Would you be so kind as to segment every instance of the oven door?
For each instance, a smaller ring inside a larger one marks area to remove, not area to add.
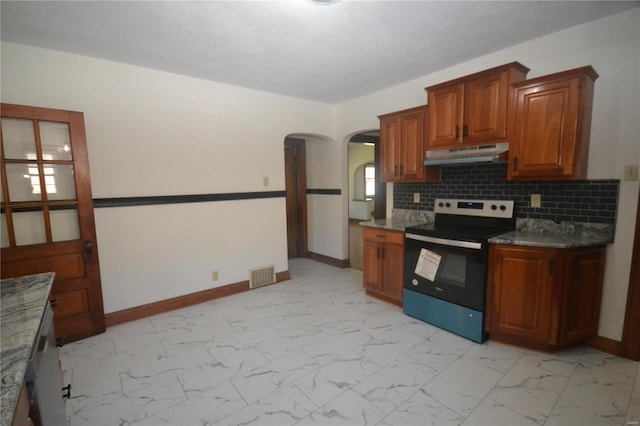
[[[404,268],[405,274],[404,285],[406,289],[415,291],[476,310],[480,312],[484,312],[486,285],[487,261],[488,252],[486,243],[443,239],[435,237],[406,233],[405,238],[405,263]]]

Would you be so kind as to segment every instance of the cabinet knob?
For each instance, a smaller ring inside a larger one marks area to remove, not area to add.
[[[54,309],[58,307],[59,305],[59,299],[55,298],[57,299],[54,299],[50,300],[50,306]]]

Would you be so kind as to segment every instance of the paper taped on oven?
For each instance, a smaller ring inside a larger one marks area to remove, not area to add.
[[[441,256],[429,250],[422,248],[420,253],[415,270],[415,273],[431,281],[435,281],[435,277],[439,267],[441,260]]]

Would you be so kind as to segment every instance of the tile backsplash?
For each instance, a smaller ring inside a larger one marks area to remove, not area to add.
[[[555,181],[515,182],[506,180],[507,172],[507,163],[486,163],[482,164],[449,165],[441,167],[441,181],[437,183],[394,183],[393,208],[433,211],[435,198],[492,199],[505,199],[515,201],[516,217],[523,218],[549,219],[558,222],[564,221],[615,224],[616,220],[620,180]],[[531,194],[541,194],[542,207],[537,208],[530,207]],[[416,191],[420,193],[420,203],[413,203],[413,195]]]

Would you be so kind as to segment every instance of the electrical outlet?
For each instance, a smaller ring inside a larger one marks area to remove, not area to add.
[[[413,202],[416,203],[420,203],[420,193],[413,193]]]
[[[219,275],[217,270],[215,271],[213,271],[211,277],[212,277],[212,281],[217,281],[219,279]]]
[[[633,164],[635,165],[625,165],[624,170],[624,181],[637,181],[638,179],[638,164]]]
[[[263,177],[263,185],[264,187],[268,187],[269,185],[269,178],[270,177],[267,176]]]
[[[530,204],[532,208],[540,208],[542,205],[541,198],[541,194],[531,194],[531,197]]]

